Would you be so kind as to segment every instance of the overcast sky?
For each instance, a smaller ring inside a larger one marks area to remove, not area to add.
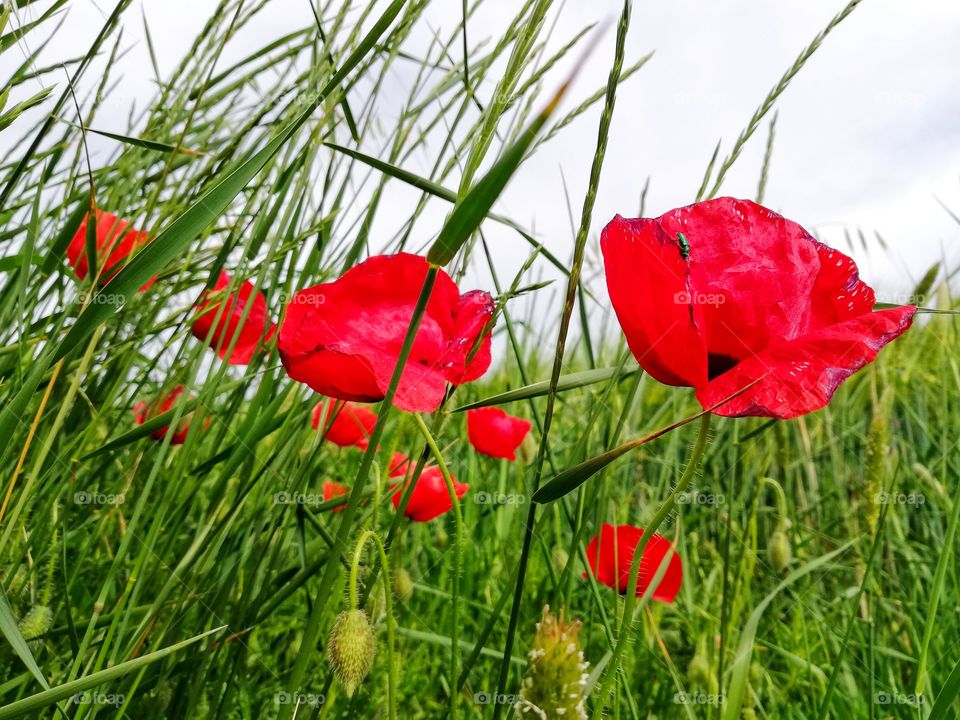
[[[936,201],[938,197],[960,214],[960,2],[945,0],[866,0],[833,33],[778,101],[779,121],[765,203],[843,249],[843,228],[879,231],[893,247],[890,255],[855,253],[864,275],[884,296],[906,291],[942,252],[957,260],[960,229]],[[644,179],[652,178],[647,208],[652,216],[692,201],[714,146],[721,137],[723,155],[761,101],[798,54],[844,4],[835,0],[675,0],[636,3],[628,45],[628,64],[652,50],[655,57],[620,89],[608,153],[595,212],[591,243],[614,213],[634,216]],[[500,209],[531,227],[560,258],[568,258],[572,243],[561,178],[566,177],[577,218],[595,144],[598,112],[587,114],[539,152],[513,181]],[[216,3],[212,0],[137,0],[126,16],[124,42],[131,49],[124,58],[118,98],[146,102],[153,90],[141,18],[141,6],[150,24],[163,74],[175,66]],[[311,20],[307,0],[272,0],[271,8],[230,45],[224,64]],[[67,25],[45,60],[84,54],[113,1],[71,0]],[[587,23],[616,19],[621,5],[616,0],[567,0],[552,42],[556,47]],[[754,198],[766,136],[766,120],[723,186],[722,193]],[[499,36],[518,5],[517,0],[487,0],[470,27],[471,43]],[[604,84],[613,53],[612,27],[577,81],[566,108]],[[527,255],[515,235],[491,228],[491,238],[505,276]],[[452,30],[459,16],[460,1],[439,0],[428,17],[430,26]],[[98,129],[124,131],[128,115],[118,108],[114,116],[100,115]],[[421,152],[410,169],[426,173],[434,159]],[[403,206],[403,190],[391,185],[386,202]],[[552,76],[559,83],[563,67]]]

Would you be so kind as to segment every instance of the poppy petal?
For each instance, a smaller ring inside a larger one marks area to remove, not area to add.
[[[407,517],[416,522],[427,522],[449,511],[454,507],[445,481],[442,472],[438,466],[430,466],[423,469],[412,492],[404,514]],[[453,483],[456,496],[459,500],[465,495],[469,488],[469,484],[459,483],[454,478]],[[392,500],[394,508],[398,508],[403,495],[403,485],[394,494]]]
[[[726,416],[762,416],[786,419],[812,412],[825,406],[841,383],[860,368],[873,361],[882,347],[910,328],[916,307],[902,306],[869,313],[816,330],[800,338],[778,343],[739,363],[734,368],[719,376],[697,392],[698,401],[706,408],[712,407],[756,381],[749,389],[717,408],[714,413]]]
[[[628,591],[630,568],[636,548],[644,533],[644,528],[627,525],[614,526],[604,523],[600,535],[592,538],[587,547],[586,553],[590,569],[599,582],[624,594]],[[643,596],[656,576],[665,559],[670,556],[657,587],[651,593],[652,599],[667,603],[672,603],[682,584],[682,563],[671,542],[660,534],[654,533],[648,541],[639,565],[636,596]]]
[[[122,265],[143,245],[150,239],[147,233],[130,227],[128,223],[112,213],[96,210],[96,234],[97,260],[100,271],[100,285],[105,284],[116,275]],[[66,250],[67,259],[79,279],[85,279],[89,272],[86,249],[86,236],[89,212],[79,226]],[[141,292],[148,289],[156,280],[155,276],[140,288]]]
[[[244,281],[234,293],[225,297],[225,292],[230,284],[230,276],[222,271],[211,292],[205,293],[197,309],[198,314],[191,326],[192,335],[214,347],[219,357],[234,365],[248,364],[261,344],[272,332],[266,300],[261,292],[255,292],[252,282]],[[231,342],[234,348],[230,352]]]
[[[691,303],[692,293],[687,265],[677,238],[667,235],[655,220],[642,219],[630,220],[617,215],[603,230],[601,240],[609,296],[630,348],[640,365],[657,380],[669,385],[698,386],[707,379],[707,355],[705,342],[698,325],[698,306]]]
[[[423,257],[404,253],[373,257],[350,269],[337,280],[301,290],[290,301],[279,334],[280,355],[290,376],[319,392],[338,399],[373,401],[383,399],[392,378],[429,265]],[[440,405],[448,383],[480,376],[489,364],[489,343],[484,339],[475,358],[465,367],[466,357],[486,322],[479,321],[488,306],[469,294],[461,297],[455,283],[440,269],[393,401],[401,409],[411,411],[434,411]]]
[[[348,402],[339,403],[332,399],[328,399],[317,404],[314,409],[312,419],[312,424],[315,429],[320,429],[321,422],[325,422],[325,439],[340,447],[361,446],[365,447],[377,421],[377,415],[367,408]]]
[[[510,460],[516,460],[515,452],[531,429],[531,424],[527,420],[509,415],[498,407],[485,407],[467,411],[467,432],[469,441],[477,451],[492,457]]]

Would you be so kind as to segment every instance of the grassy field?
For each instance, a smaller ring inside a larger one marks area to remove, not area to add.
[[[911,330],[841,388],[827,409],[793,420],[713,418],[690,486],[672,495],[698,439],[698,422],[683,425],[608,464],[558,501],[533,506],[530,496],[564,470],[699,412],[691,392],[661,385],[639,370],[604,306],[596,234],[608,218],[592,217],[619,86],[645,63],[624,48],[630,6],[606,33],[586,28],[551,55],[544,44],[556,9],[549,0],[520,2],[498,38],[472,38],[469,22],[435,39],[425,56],[410,50],[409,35],[431,12],[426,0],[329,3],[292,36],[262,38],[262,49],[231,65],[219,59],[234,33],[261,20],[270,3],[224,0],[172,77],[157,77],[156,96],[121,135],[110,97],[124,61],[120,24],[141,21],[124,0],[104,6],[106,22],[84,56],[47,69],[18,54],[23,36],[37,49],[56,36],[60,2],[24,1],[4,10],[1,49],[19,60],[3,90],[0,128],[18,138],[0,164],[0,479],[0,717],[430,718],[536,717],[512,709],[545,606],[581,623],[589,718],[954,718],[960,706],[960,581],[956,559],[960,349],[947,268],[935,267],[912,293],[926,309]],[[317,395],[287,377],[274,341],[247,366],[229,366],[190,334],[191,307],[223,270],[262,289],[274,322],[294,291],[338,276],[370,254],[427,251],[459,282],[470,266],[493,277],[498,356],[486,376],[451,393],[437,413],[419,415],[383,406],[371,448],[337,448],[310,426]],[[495,203],[524,159],[549,148],[584,113],[598,119],[597,144],[586,197],[557,199],[576,231],[573,256],[557,258],[521,220],[497,214]],[[606,523],[645,525],[666,512],[660,532],[675,542],[684,567],[683,587],[673,604],[625,599],[584,575],[586,542]],[[66,248],[92,201],[157,238],[101,290],[66,264]],[[390,504],[388,465],[393,451],[442,465],[471,488],[455,510],[427,523],[409,523]],[[351,697],[332,672],[327,643],[337,615],[351,607],[350,577],[377,633],[372,669]],[[795,74],[856,5],[854,0],[804,50],[732,143],[719,150],[689,201],[716,196],[746,142],[773,144],[772,108]],[[481,456],[467,443],[463,406],[488,399],[534,424],[514,463]],[[607,86],[567,88],[558,68],[587,51],[611,67]],[[499,276],[484,228],[505,225],[526,261],[517,275]],[[153,424],[136,425],[134,408],[183,384],[186,398]],[[409,82],[399,121],[384,122],[378,103],[399,64]],[[384,198],[399,188],[419,195],[412,215],[383,215]],[[181,446],[149,433],[188,414],[192,429]],[[348,511],[323,498],[325,480],[353,489]],[[94,139],[114,145],[111,159],[89,165],[86,144]],[[424,150],[435,156],[428,176],[405,169]],[[51,91],[26,92],[38,74],[50,81]],[[544,269],[563,275],[551,287],[538,283]],[[757,168],[761,199],[768,169]]]

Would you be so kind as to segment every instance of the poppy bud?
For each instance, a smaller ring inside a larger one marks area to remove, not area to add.
[[[22,619],[19,624],[19,629],[21,634],[25,640],[33,640],[47,633],[51,628],[53,624],[53,612],[48,606],[42,605],[37,605],[32,607]]]
[[[767,558],[769,563],[774,570],[779,573],[783,572],[790,564],[792,560],[792,551],[790,542],[786,534],[783,530],[777,529],[771,536],[767,546]]]
[[[402,602],[406,602],[411,598],[414,591],[414,584],[408,571],[403,568],[397,568],[393,574],[393,591],[396,598]]]
[[[438,527],[434,534],[434,541],[438,548],[444,549],[448,546],[449,542],[449,536],[447,532],[442,527]]]
[[[586,720],[585,689],[587,663],[584,658],[579,641],[580,621],[565,622],[562,612],[559,618],[548,611],[550,607],[545,607],[542,620],[538,625],[532,648],[528,655],[528,666],[523,681],[516,709],[526,717],[555,718],[568,718],[572,720]]]
[[[551,555],[551,559],[553,567],[556,573],[560,574],[564,571],[569,561],[569,554],[563,547],[555,547]]]
[[[356,689],[366,676],[373,662],[375,650],[374,630],[363,610],[353,609],[342,613],[337,617],[328,644],[329,659],[338,680],[344,687],[348,696],[352,696]]]
[[[688,683],[692,686],[700,687],[709,686],[712,676],[708,659],[705,655],[698,651],[691,660],[687,668],[687,677]]]

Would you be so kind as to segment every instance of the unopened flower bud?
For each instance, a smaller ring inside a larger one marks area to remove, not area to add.
[[[402,602],[407,602],[412,597],[414,590],[414,584],[408,571],[403,568],[397,568],[393,574],[393,592],[395,597]]]
[[[364,679],[372,666],[375,650],[374,630],[363,610],[354,609],[341,613],[337,618],[328,643],[328,652],[331,665],[338,680],[344,687],[348,696],[352,696],[355,690]]]
[[[781,530],[776,530],[771,536],[768,542],[767,549],[767,558],[769,563],[774,570],[779,573],[783,572],[790,564],[792,559],[792,551],[790,542],[785,532]]]

